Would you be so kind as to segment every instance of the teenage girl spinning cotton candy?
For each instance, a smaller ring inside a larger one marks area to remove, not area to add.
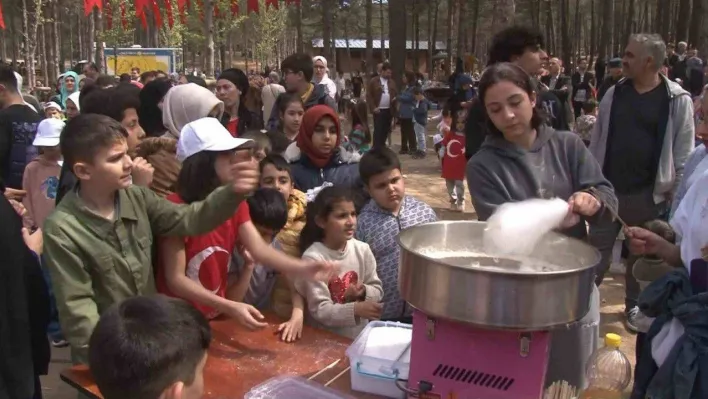
[[[300,235],[300,247],[303,252],[303,259],[338,262],[340,268],[338,276],[330,280],[329,283],[297,280],[295,285],[299,293],[306,298],[309,324],[324,328],[344,336],[352,338],[356,337],[370,320],[379,318],[381,314],[383,293],[382,284],[376,272],[376,262],[369,245],[354,238],[357,220],[353,197],[347,189],[336,187],[325,187],[307,207],[307,222]]]

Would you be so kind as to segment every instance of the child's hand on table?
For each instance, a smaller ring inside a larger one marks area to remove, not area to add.
[[[302,314],[294,314],[288,321],[279,325],[277,331],[280,335],[282,341],[287,342],[293,342],[301,338],[302,334],[303,324],[303,318]]]
[[[345,303],[360,301],[365,300],[365,286],[362,284],[351,284],[346,288],[344,295]]]
[[[230,302],[223,311],[228,316],[237,320],[243,326],[251,330],[255,330],[265,328],[268,324],[262,320],[264,320],[264,316],[254,307],[245,303],[230,301]]]
[[[356,302],[354,306],[354,312],[356,316],[367,319],[372,320],[376,320],[380,318],[382,311],[382,304],[380,303],[368,301],[362,301],[360,302]]]

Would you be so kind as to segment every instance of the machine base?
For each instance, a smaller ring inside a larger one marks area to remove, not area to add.
[[[497,330],[485,330],[448,321],[430,318],[417,310],[413,317],[413,334],[411,350],[411,362],[408,384],[409,390],[418,391],[418,398],[433,399],[539,399],[543,393],[550,343],[550,333],[546,331],[532,332],[528,333]]]

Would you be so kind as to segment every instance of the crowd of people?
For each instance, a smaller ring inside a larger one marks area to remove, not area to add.
[[[398,293],[399,250],[395,238],[402,229],[438,220],[431,206],[407,194],[402,169],[403,157],[422,158],[428,154],[426,127],[433,120],[438,130],[433,140],[453,210],[465,211],[465,182],[479,220],[486,221],[502,203],[537,198],[567,198],[570,212],[561,232],[594,245],[602,255],[595,285],[601,284],[621,229],[625,237],[626,325],[637,334],[637,363],[633,399],[696,383],[689,377],[669,388],[656,382],[675,371],[700,369],[693,359],[705,349],[700,342],[688,347],[683,340],[705,335],[704,281],[689,281],[706,274],[708,171],[705,146],[708,130],[701,111],[708,98],[699,96],[695,113],[691,94],[682,87],[681,62],[657,34],[632,34],[622,58],[608,61],[609,75],[597,89],[587,59],[581,59],[571,77],[565,77],[560,60],[545,53],[542,34],[516,25],[495,34],[478,87],[459,67],[450,79],[453,94],[434,118],[417,74],[405,71],[399,88],[386,61],[370,79],[329,78],[327,59],[298,52],[283,59],[278,72],[256,77],[234,67],[220,72],[213,87],[193,77],[134,70],[117,80],[100,74],[93,64],[85,65],[83,85],[75,73],[63,74],[57,94],[41,108],[31,104],[21,92],[22,78],[9,67],[0,66],[0,175],[4,189],[0,209],[7,224],[2,241],[4,298],[0,310],[0,398],[41,398],[40,375],[46,374],[52,346],[70,346],[73,362],[89,365],[104,398],[200,398],[204,387],[202,375],[211,336],[208,321],[224,315],[253,330],[265,328],[263,309],[272,309],[285,320],[277,329],[281,339],[290,343],[302,337],[304,322],[353,339],[371,319],[411,322],[413,308]],[[599,343],[600,295],[595,286],[588,315],[564,329],[553,331],[547,385],[559,380],[583,388],[586,362]],[[398,154],[390,148],[391,129],[400,124],[401,142]],[[636,274],[656,270],[642,294]],[[341,110],[352,129],[344,133]],[[623,230],[615,213],[628,225]]]

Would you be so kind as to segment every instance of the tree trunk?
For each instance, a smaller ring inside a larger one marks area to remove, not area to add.
[[[515,0],[497,0],[493,10],[493,18],[494,22],[493,29],[495,33],[513,24],[515,15]]]
[[[623,38],[622,45],[626,45],[628,43],[629,37],[635,30],[634,20],[636,12],[635,9],[635,0],[627,0],[628,2],[626,19],[627,23]]]
[[[433,18],[433,7],[437,8],[438,4],[437,0],[431,0],[427,5],[427,20],[428,24],[427,29],[427,35],[428,45],[427,58],[426,71],[429,75],[432,71],[433,67],[434,43],[435,40],[433,30],[433,25],[435,24],[435,20]]]
[[[448,0],[447,5],[446,42],[446,47],[447,53],[446,64],[449,70],[448,73],[452,72],[453,48],[452,36],[454,21],[454,17],[453,19],[454,11],[453,13],[454,5],[456,0]]]
[[[304,52],[304,41],[302,27],[302,5],[296,5],[295,7],[296,11],[295,15],[296,17],[295,21],[297,37],[297,52]]]
[[[472,54],[477,54],[477,44],[478,46],[477,38],[479,27],[480,9],[480,5],[483,0],[474,0],[473,12],[472,19],[472,42],[470,50]]]
[[[25,66],[27,71],[26,82],[28,87],[32,88],[36,86],[36,82],[35,71],[36,67],[35,62],[35,52],[37,44],[37,32],[38,22],[41,18],[41,2],[34,0],[22,0],[22,15],[23,35],[27,38],[24,57],[25,61]]]
[[[705,34],[706,24],[703,22],[707,16],[706,12],[708,9],[706,6],[706,0],[694,0],[691,12],[690,28],[688,38],[689,43],[697,44],[700,50],[701,55],[705,56],[708,49],[708,39]]]
[[[464,47],[465,27],[464,29],[466,17],[465,12],[466,8],[465,6],[466,0],[459,0],[457,14],[458,18],[456,26],[457,28],[457,36],[456,57],[464,58],[465,51]]]
[[[679,6],[678,15],[676,21],[675,40],[679,41],[688,40],[688,35],[689,27],[691,20],[691,0],[679,0]],[[694,3],[702,1],[700,0],[694,0]],[[663,38],[668,41],[670,38]]]
[[[570,15],[568,7],[568,0],[560,0],[559,3],[560,7],[558,13],[560,17],[561,52],[561,56],[564,65],[571,65],[571,47],[569,31],[568,20],[566,16]]]
[[[96,64],[98,71],[102,71],[105,70],[104,63],[105,56],[105,52],[103,40],[103,32],[104,28],[103,23],[103,18],[102,11],[94,8],[93,18],[94,16],[95,34],[95,40],[96,44],[95,49],[94,61]]]
[[[600,32],[600,38],[598,56],[602,59],[606,61],[608,60],[608,55],[607,51],[610,43],[610,35],[611,31],[607,27],[605,22]],[[611,4],[613,0],[602,0],[601,6],[602,12],[602,21],[611,21],[612,4]]]
[[[96,11],[95,7],[93,12],[87,19],[88,22],[87,27],[87,39],[85,45],[85,54],[87,55],[86,59],[90,61],[95,62],[94,45],[96,41],[96,31],[95,20],[93,15]]]
[[[49,74],[51,81],[55,81],[63,68],[60,62],[63,63],[64,59],[62,56],[61,52],[58,23],[58,0],[50,0],[50,10],[51,20],[49,24],[49,35],[50,58],[49,62],[50,74]]]
[[[39,68],[41,72],[42,85],[44,85],[48,80],[49,75],[47,65],[47,47],[46,45],[47,41],[44,23],[38,23],[37,44],[37,53],[39,57]],[[42,5],[45,9],[46,5]]]
[[[381,42],[381,51],[382,61],[388,60],[388,58],[385,43],[386,38],[385,35],[385,24],[383,6],[383,0],[379,0],[379,10],[380,24],[381,34],[380,38]],[[390,43],[389,46],[390,49]]]
[[[366,66],[365,70],[361,71],[365,74],[368,74],[372,72],[374,63],[373,58],[373,29],[372,25],[373,11],[373,0],[365,0],[366,2],[365,6],[366,18],[366,24],[365,28],[366,32],[366,48],[365,52]]]
[[[406,49],[406,33],[405,24],[406,13],[405,0],[388,0],[389,11],[388,15],[389,19],[389,36],[390,40],[389,47],[390,51],[389,56],[391,60],[391,64],[393,73],[393,77],[396,81],[399,87],[401,87],[401,77],[405,71]]]
[[[206,63],[204,72],[207,77],[212,78],[214,77],[215,60],[214,59],[215,55],[214,34],[214,0],[204,0],[204,32],[206,44],[205,48],[206,50]]]
[[[420,70],[420,62],[419,58],[420,44],[420,11],[421,7],[418,0],[414,0],[413,5],[412,25],[414,26],[413,30],[414,34],[413,43],[413,69],[417,74]]]
[[[332,51],[333,43],[333,7],[336,5],[330,0],[323,0],[322,5],[322,13],[323,35],[323,50],[324,56],[329,62],[333,62],[333,49]]]

